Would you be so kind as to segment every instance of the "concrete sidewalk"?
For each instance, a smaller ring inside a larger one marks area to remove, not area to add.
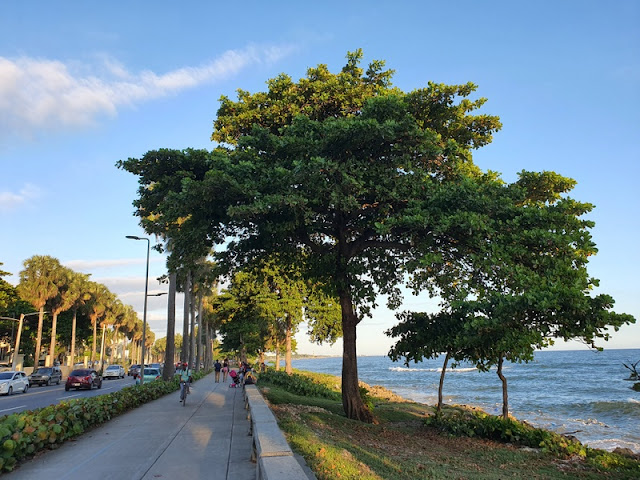
[[[229,388],[229,383],[215,383],[212,374],[193,384],[185,407],[179,401],[179,392],[175,392],[122,415],[52,451],[47,451],[24,463],[13,472],[1,475],[8,480],[46,478],[66,480],[94,478],[102,480],[142,479],[147,480],[161,479],[256,480],[256,465],[251,460],[252,442],[241,388]]]

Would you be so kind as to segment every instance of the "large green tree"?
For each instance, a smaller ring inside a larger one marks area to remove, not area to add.
[[[11,274],[0,269],[0,315],[7,311],[8,306],[12,303],[17,293],[15,289],[12,285],[2,278],[3,277]],[[3,265],[0,261],[0,267]]]
[[[13,320],[0,320],[0,338],[7,342],[12,342],[15,334],[17,325],[16,320],[18,320],[21,314],[26,314],[34,311],[34,307],[28,302],[22,299],[18,293],[17,288],[1,277],[11,275],[9,272],[5,272],[0,269],[0,316],[15,319]]]
[[[392,72],[384,69],[384,62],[372,61],[365,72],[359,65],[363,54],[359,51],[348,54],[346,66],[336,75],[324,65],[309,69],[306,77],[296,83],[285,74],[268,81],[268,92],[239,92],[237,102],[224,97],[214,125],[213,139],[226,145],[208,158],[209,169],[201,180],[195,176],[184,179],[171,201],[164,204],[162,225],[170,229],[178,253],[195,244],[209,245],[231,238],[226,251],[217,256],[220,264],[231,270],[243,268],[253,257],[265,258],[275,252],[294,262],[303,250],[306,258],[304,275],[327,288],[330,296],[338,297],[342,316],[343,354],[342,386],[343,406],[348,417],[372,422],[373,418],[360,397],[357,368],[356,327],[371,310],[379,293],[388,294],[395,305],[406,269],[458,259],[465,254],[465,236],[471,229],[478,212],[469,212],[465,204],[467,182],[490,181],[471,162],[471,150],[489,143],[493,132],[501,126],[496,116],[471,114],[483,104],[485,99],[469,100],[476,87],[470,83],[462,85],[433,84],[406,94],[390,84]]]

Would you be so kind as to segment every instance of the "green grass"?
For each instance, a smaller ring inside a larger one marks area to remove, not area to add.
[[[358,480],[373,480],[474,479],[519,478],[560,479],[574,478],[585,479],[625,479],[640,478],[640,463],[625,457],[597,450],[581,448],[585,455],[562,456],[561,448],[556,446],[557,451],[537,449],[526,449],[491,438],[482,438],[481,433],[490,431],[495,438],[505,434],[499,428],[507,428],[508,435],[523,435],[521,428],[491,419],[462,428],[463,415],[457,415],[453,427],[468,432],[470,428],[479,431],[473,437],[453,435],[439,427],[426,425],[425,419],[433,417],[433,408],[426,405],[402,401],[391,395],[376,396],[380,389],[369,389],[377,424],[366,424],[348,419],[344,415],[338,391],[341,382],[333,376],[297,372],[290,382],[280,373],[274,382],[271,372],[260,376],[259,386],[269,401],[292,448],[304,458],[319,480],[349,479]],[[548,436],[547,442],[557,442],[556,437]]]

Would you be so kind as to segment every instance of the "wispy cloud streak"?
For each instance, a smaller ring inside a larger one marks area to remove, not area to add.
[[[6,191],[0,191],[0,212],[12,210],[27,203],[31,200],[38,198],[41,194],[41,190],[37,186],[30,184],[25,184],[18,192]]]
[[[30,136],[42,130],[83,127],[94,123],[98,117],[105,115],[115,116],[120,108],[175,94],[181,91],[217,81],[236,74],[252,65],[263,63],[273,63],[293,52],[293,47],[269,47],[251,46],[243,49],[227,51],[211,61],[195,67],[185,67],[161,74],[147,70],[136,73],[129,72],[123,65],[110,59],[104,59],[100,65],[81,65],[46,59],[0,57],[0,132],[0,136],[15,134]]]

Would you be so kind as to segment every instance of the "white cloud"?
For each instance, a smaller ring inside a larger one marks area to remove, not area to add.
[[[37,198],[41,195],[41,191],[37,186],[30,184],[25,184],[18,192],[4,191],[0,191],[0,211],[9,211],[23,205],[29,201]]]
[[[95,260],[71,260],[63,262],[65,266],[74,270],[85,271],[97,268],[103,268],[118,267],[144,263],[147,261],[142,258],[137,258],[133,259],[117,259]]]
[[[75,63],[66,64],[58,60],[38,59],[26,57],[14,58],[0,57],[0,135],[7,136],[14,134],[29,136],[41,130],[81,127],[94,122],[101,115],[116,115],[121,107],[170,95],[233,75],[254,64],[275,62],[293,52],[293,47],[268,47],[250,46],[244,49],[226,51],[217,58],[196,67],[186,67],[160,74],[147,70],[136,73],[130,72],[122,65],[112,59],[102,59],[101,65],[79,65]]]

